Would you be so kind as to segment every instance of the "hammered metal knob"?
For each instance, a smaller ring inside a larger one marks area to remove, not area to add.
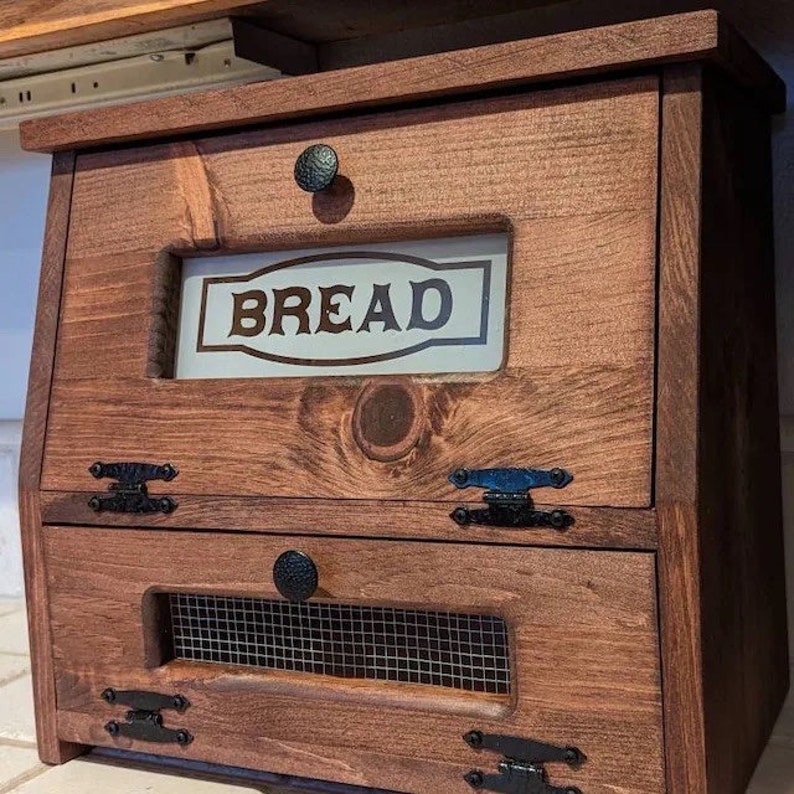
[[[337,175],[339,164],[338,157],[335,151],[331,146],[324,144],[315,144],[305,149],[297,159],[294,171],[295,181],[302,190],[312,193],[320,192],[330,187]]]
[[[291,601],[307,601],[315,592],[318,585],[318,572],[315,564],[310,557],[302,552],[292,550],[283,553],[275,562],[273,570],[273,578],[277,589],[282,596]]]

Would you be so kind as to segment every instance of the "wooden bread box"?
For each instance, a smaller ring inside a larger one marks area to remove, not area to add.
[[[21,468],[21,502],[40,755],[58,764],[90,749],[152,759],[342,784],[350,791],[462,794],[475,790],[525,794],[740,794],[746,786],[788,689],[780,493],[771,200],[770,118],[785,100],[781,82],[714,11],[526,39],[29,122],[21,130],[26,148],[55,153]]]

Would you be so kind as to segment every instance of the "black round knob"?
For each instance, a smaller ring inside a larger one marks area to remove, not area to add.
[[[294,172],[295,181],[302,190],[313,193],[327,189],[333,182],[337,175],[339,165],[338,156],[333,148],[325,144],[316,144],[306,148],[296,160]]]
[[[304,601],[309,599],[316,591],[318,584],[318,572],[315,564],[310,557],[302,552],[292,550],[283,553],[275,562],[273,570],[273,578],[277,589],[282,596],[291,601]]]

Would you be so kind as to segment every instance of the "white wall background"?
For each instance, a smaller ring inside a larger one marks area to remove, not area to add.
[[[22,574],[18,531],[17,486],[18,455],[32,337],[51,157],[24,153],[20,150],[17,131],[0,131],[0,595],[20,595],[22,591]]]
[[[0,285],[0,419],[15,419],[22,416],[35,306],[51,157],[21,152],[16,130],[0,131]]]
[[[18,537],[17,484],[18,451],[33,325],[50,163],[49,157],[21,152],[16,131],[0,131],[0,596],[22,594],[22,579]],[[794,0],[729,0],[740,28],[764,54],[790,85],[789,114],[776,119],[774,139],[780,378],[784,455],[790,592],[793,600],[790,617],[794,642],[794,110]]]

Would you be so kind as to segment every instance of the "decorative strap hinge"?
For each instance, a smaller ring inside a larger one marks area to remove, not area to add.
[[[131,513],[147,513],[160,512],[168,514],[176,510],[177,502],[171,496],[149,496],[147,482],[153,480],[171,481],[177,476],[178,470],[170,464],[159,465],[140,463],[108,463],[96,462],[89,467],[89,472],[95,479],[110,478],[118,481],[109,485],[107,494],[95,495],[90,498],[88,504],[91,509],[97,512],[105,511]]]
[[[579,768],[586,760],[584,754],[576,747],[559,747],[523,738],[482,733],[478,731],[470,731],[463,738],[472,749],[497,751],[505,757],[498,765],[498,773],[493,775],[474,768],[463,777],[473,789],[508,794],[583,794],[576,786],[555,786],[549,783],[544,763],[563,763],[572,768]]]
[[[102,692],[101,697],[107,703],[113,705],[124,705],[130,707],[125,722],[111,720],[105,724],[105,729],[112,737],[121,736],[141,741],[160,743],[174,743],[185,746],[193,741],[193,736],[188,730],[166,728],[163,724],[162,710],[169,709],[182,713],[190,706],[189,700],[181,695],[164,695],[157,693],[138,691],[119,691],[109,687]]]
[[[458,507],[450,514],[453,520],[461,526],[478,525],[507,528],[542,527],[564,530],[573,523],[573,517],[563,509],[537,510],[529,493],[530,489],[543,487],[564,488],[573,480],[573,475],[560,467],[547,470],[524,468],[513,468],[470,470],[461,468],[454,471],[449,478],[450,482],[461,490],[473,486],[488,489],[482,497],[488,508],[480,509],[470,509],[462,506]]]

